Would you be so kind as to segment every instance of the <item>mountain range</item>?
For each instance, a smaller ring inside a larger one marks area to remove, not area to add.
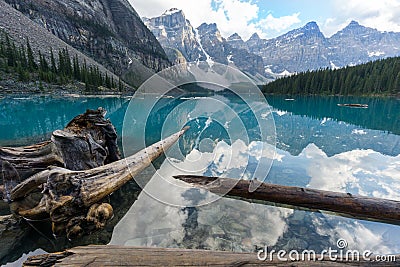
[[[381,32],[375,29],[363,26],[354,21],[340,31],[328,38],[324,36],[316,22],[309,22],[304,26],[272,39],[262,39],[256,32],[246,42],[236,33],[226,38],[222,36],[215,23],[209,24],[204,23],[195,29],[185,16],[182,10],[171,8],[158,17],[150,18],[142,18],[145,24],[153,33],[165,50],[171,62],[194,61],[200,60],[213,61],[224,64],[232,64],[248,74],[259,77],[272,78],[293,73],[324,68],[338,68],[355,65],[378,59],[396,56],[400,56],[400,33],[390,32]]]
[[[338,68],[351,65],[356,65],[373,60],[400,55],[400,33],[390,32],[382,32],[360,25],[354,20],[346,27],[329,38],[324,36],[315,22],[309,22],[305,26],[272,39],[262,39],[255,33],[248,40],[244,40],[237,34],[224,38],[215,23],[204,23],[195,29],[181,9],[173,8],[154,18],[141,18],[127,0],[77,0],[73,1],[59,0],[48,1],[44,0],[0,0],[2,7],[0,11],[0,30],[5,30],[17,44],[24,45],[29,38],[34,51],[39,51],[49,59],[49,47],[56,50],[67,48],[72,56],[77,55],[80,61],[99,67],[101,71],[120,77],[128,84],[136,88],[152,75],[176,63],[199,61],[217,62],[237,67],[258,83],[263,83],[287,74],[324,68]]]
[[[242,71],[253,77],[257,81],[263,83],[266,81],[263,61],[262,57],[251,52],[246,48],[242,48],[233,46],[222,36],[215,23],[209,24],[203,23],[198,28],[194,28],[186,18],[182,10],[173,8],[163,13],[160,17],[150,18],[143,18],[145,25],[151,30],[166,52],[169,58],[172,63],[178,63],[200,61],[217,62],[223,64],[230,64],[235,66]]]

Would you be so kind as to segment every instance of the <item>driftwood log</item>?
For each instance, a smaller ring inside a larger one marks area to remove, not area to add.
[[[64,168],[54,167],[34,175],[13,188],[10,193],[11,209],[17,215],[30,220],[40,220],[49,218],[52,222],[53,232],[56,235],[66,234],[70,239],[75,238],[93,230],[102,228],[105,224],[113,215],[113,210],[110,204],[106,203],[101,203],[103,199],[117,190],[148,166],[166,150],[173,145],[186,130],[184,129],[150,146],[127,158],[102,166],[88,170],[82,171],[72,171]],[[26,201],[27,197],[32,191],[43,185],[42,197],[38,202]]]
[[[148,166],[166,150],[173,145],[186,130],[186,128],[157,143],[144,149],[125,159],[120,159],[120,155],[117,145],[117,134],[111,122],[105,119],[105,110],[101,108],[97,110],[88,110],[85,114],[75,117],[64,129],[53,132],[51,140],[37,145],[19,148],[0,148],[0,173],[3,183],[3,195],[9,203],[12,214],[17,218],[21,218],[31,221],[50,219],[54,235],[66,235],[71,239],[104,227],[106,223],[113,215],[113,207],[103,200],[117,190]],[[7,222],[12,219],[7,217]]]
[[[322,257],[316,254],[316,258],[323,260],[315,261],[307,258],[303,261],[283,261],[278,259],[275,254],[271,260],[259,260],[256,253],[240,253],[221,251],[157,248],[109,246],[88,246],[69,249],[61,253],[55,253],[29,257],[23,266],[129,266],[238,266],[300,266],[330,266],[334,267],[343,266],[398,266],[398,262],[376,262],[360,259],[359,261],[348,259],[338,260],[334,261],[330,260],[328,256]],[[398,261],[400,257],[396,255],[396,260]]]
[[[237,180],[237,179],[213,177],[195,176],[182,175],[174,177],[199,188],[203,188],[213,193],[241,199],[249,201],[263,201],[304,208],[311,210],[320,210],[334,212],[339,215],[361,219],[377,221],[393,224],[400,225],[400,202],[398,201],[360,196],[347,193],[342,193],[320,190],[305,188],[263,183],[259,181]]]

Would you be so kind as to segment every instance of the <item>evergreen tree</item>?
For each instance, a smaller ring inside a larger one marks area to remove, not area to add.
[[[114,78],[112,75],[111,80],[111,89],[112,89],[116,88],[114,80]]]
[[[79,64],[78,56],[76,54],[73,59],[73,68],[74,78],[77,80],[81,80],[81,72]]]
[[[109,89],[113,88],[112,87],[110,78],[109,78],[107,73],[106,72],[105,79],[105,86]]]
[[[120,78],[119,77],[118,84],[118,88],[119,92],[123,92],[124,91],[124,87],[122,82]]]
[[[44,58],[44,54],[43,56],[39,50],[39,70],[43,72],[48,72],[49,70],[49,66],[45,57]]]
[[[16,60],[15,49],[15,45],[13,44],[11,44],[11,42],[7,34],[6,39],[6,50],[7,60],[8,66],[12,67],[16,66]]]
[[[33,52],[30,45],[29,39],[28,38],[26,39],[27,53],[28,67],[30,71],[38,70],[37,69],[38,67],[35,61],[34,57]]]
[[[56,62],[52,48],[50,48],[50,52],[51,68],[51,72],[55,74],[57,73],[57,67]]]
[[[398,72],[395,79],[393,83],[393,87],[392,87],[390,92],[393,94],[399,94],[400,92],[400,72]]]
[[[19,59],[17,59],[23,68],[26,69],[28,68],[28,64],[27,59],[25,52],[25,50],[23,46],[21,46],[19,50],[19,55],[16,57]]]
[[[67,75],[65,76],[71,77],[73,72],[72,69],[71,60],[68,49],[66,48],[64,49],[63,50],[64,66],[64,73]]]
[[[4,57],[6,54],[5,50],[5,46],[4,42],[0,37],[0,57]]]
[[[60,50],[58,52],[58,69],[57,67],[58,73],[63,75],[65,74],[65,70],[64,65],[65,67],[64,58],[63,52],[64,51]]]

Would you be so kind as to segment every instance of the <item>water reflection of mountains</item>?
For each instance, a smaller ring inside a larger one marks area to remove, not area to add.
[[[313,96],[305,97],[306,96],[296,97],[294,101],[286,101],[284,96],[266,96],[270,105],[279,110],[290,112],[295,115],[301,115],[316,119],[322,120],[325,118],[331,118],[337,121],[343,121],[367,129],[379,130],[398,135],[400,135],[400,100],[393,98],[377,98],[355,97],[330,97]],[[368,104],[369,108],[365,109],[336,106],[343,103],[353,103]]]
[[[200,103],[195,101],[184,107],[179,109],[180,113],[176,112],[172,112],[178,105],[188,100],[184,98],[178,99],[163,99],[157,102],[149,116],[146,122],[146,130],[153,134],[146,136],[146,143],[150,144],[162,139],[161,135],[163,123],[164,123],[167,117],[171,117],[173,121],[182,127],[184,123],[192,127],[193,131],[189,130],[186,134],[186,136],[191,135],[192,139],[197,139],[199,132],[193,130],[199,126],[203,126],[200,128],[205,128],[205,120],[207,120],[207,114],[202,114],[202,117],[192,119],[189,117],[191,112],[196,109],[196,105]],[[232,109],[237,112],[237,115],[248,131],[253,130],[251,137],[256,138],[260,135],[255,116],[248,106],[243,101],[239,101],[237,97],[233,98],[233,94],[230,99],[224,98]],[[204,136],[215,139],[223,140],[229,144],[232,143],[226,130],[224,125],[221,125],[221,122],[225,122],[223,117],[221,116],[218,121],[212,122],[213,126],[210,130],[208,134],[201,132]],[[214,117],[218,117],[216,112]],[[219,114],[223,111],[219,110]]]

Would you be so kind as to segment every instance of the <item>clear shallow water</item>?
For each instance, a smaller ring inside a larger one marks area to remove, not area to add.
[[[240,169],[250,174],[260,162],[266,166],[273,160],[273,165],[267,177],[257,177],[271,183],[300,186],[400,200],[400,101],[395,99],[316,97],[303,97],[287,102],[284,97],[266,97],[272,108],[272,114],[275,121],[277,137],[277,154],[269,153],[269,147],[259,137],[257,127],[245,105],[236,99],[226,95],[217,95],[220,101],[239,111],[241,119],[247,123],[249,140],[242,140],[239,136],[231,139],[227,133],[230,121],[224,117],[227,124],[218,124],[206,117],[191,121],[187,115],[200,106],[205,110],[213,110],[214,106],[207,106],[207,102],[190,98],[178,99],[162,99],[146,125],[146,143],[150,144],[165,135],[161,129],[167,119],[172,131],[186,123],[193,127],[169,155],[175,160],[163,162],[151,181],[145,187],[146,192],[158,192],[158,198],[189,206],[215,198],[211,193],[177,186],[161,186],[157,177],[170,177],[175,174],[183,174],[175,167],[196,168],[198,174],[235,176]],[[392,225],[345,218],[326,213],[311,212],[264,205],[223,198],[208,205],[183,208],[163,204],[143,192],[113,230],[110,244],[170,247],[201,248],[217,250],[254,251],[255,247],[268,246],[272,249],[313,249],[318,252],[335,246],[336,242],[340,237],[346,239],[350,249],[370,250],[376,253],[398,253],[400,249],[400,227]],[[61,128],[73,117],[89,108],[103,107],[109,111],[108,116],[121,134],[124,113],[128,106],[127,99],[113,98],[82,98],[60,99],[45,98],[17,99],[8,98],[0,100],[0,145],[25,144],[45,138],[54,130]],[[130,154],[141,148],[140,137],[143,131],[131,133],[131,150],[123,152]],[[338,107],[337,103],[369,103],[368,109]],[[193,101],[175,113],[171,111],[186,101]],[[229,165],[224,159],[227,155],[233,155]],[[183,155],[175,155],[174,151],[184,151]],[[32,250],[39,248],[33,241]],[[271,115],[263,112],[265,118]]]
[[[86,109],[96,109],[103,106],[108,112],[108,116],[113,122],[115,127],[121,132],[123,117],[129,100],[124,98],[63,98],[41,97],[8,97],[0,100],[0,146],[11,145],[15,145],[16,142],[20,144],[29,144],[36,141],[47,140],[53,131],[65,127],[68,122],[76,116],[86,111]]]

